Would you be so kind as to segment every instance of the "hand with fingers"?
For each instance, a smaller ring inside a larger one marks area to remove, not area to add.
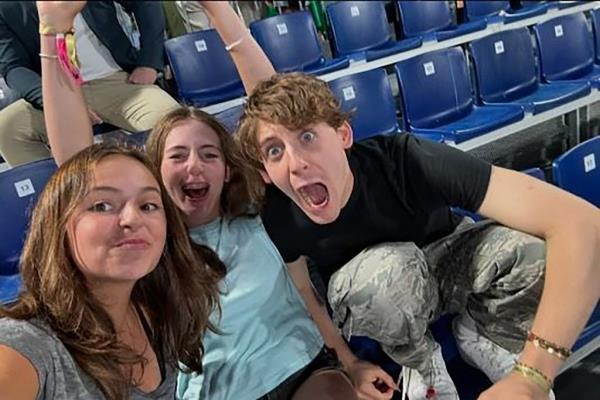
[[[478,400],[503,400],[507,399],[516,400],[546,400],[553,399],[548,392],[543,391],[540,387],[530,380],[514,373],[511,373],[484,392],[478,397]]]
[[[392,378],[381,368],[369,362],[361,360],[357,360],[345,367],[356,389],[358,396],[361,400],[387,400],[392,398],[394,390],[397,389],[396,384]]]
[[[129,83],[143,85],[149,85],[154,84],[157,78],[157,72],[154,68],[139,66],[134,69],[129,76],[128,81]]]
[[[95,112],[92,109],[88,108],[88,114],[90,118],[92,125],[98,125],[103,123],[103,121],[101,117]]]

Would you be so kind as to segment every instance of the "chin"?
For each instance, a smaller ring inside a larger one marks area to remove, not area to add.
[[[311,219],[314,223],[322,225],[331,223],[335,221],[339,216],[339,212],[334,212],[330,210],[325,210],[321,213],[317,213],[311,212],[304,210],[306,215]]]

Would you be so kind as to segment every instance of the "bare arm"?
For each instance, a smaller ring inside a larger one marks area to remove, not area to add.
[[[598,301],[600,293],[600,216],[600,210],[589,203],[560,189],[520,173],[493,166],[491,180],[480,213],[510,227],[544,238],[547,246],[546,274],[542,298],[532,328],[537,335],[556,344],[571,348]],[[540,370],[551,379],[555,377],[562,363],[559,359],[527,342],[521,357],[521,361]],[[510,398],[498,396],[489,398]]]
[[[39,387],[39,383],[36,371],[32,364],[26,358],[16,351],[9,347],[0,345],[0,399],[29,400],[35,400]]]
[[[322,335],[327,346],[335,350],[339,359],[351,377],[356,388],[363,397],[374,399],[387,399],[391,398],[395,384],[392,378],[380,368],[372,364],[360,360],[353,354],[333,323],[323,302],[318,297],[309,277],[306,259],[302,257],[296,261],[288,264],[288,270],[293,281],[300,293],[308,310]],[[377,381],[381,381],[387,385],[388,389],[384,392],[380,392],[373,384]]]
[[[227,2],[217,1],[200,1],[200,3],[205,9],[213,25],[226,45],[230,45],[236,42],[241,41],[231,49],[230,53],[239,73],[248,95],[259,82],[275,74],[275,70],[263,51],[251,35],[238,16]]]
[[[53,156],[59,165],[66,161],[77,152],[93,144],[92,126],[85,101],[81,90],[61,68],[57,59],[43,57],[41,61],[42,73],[42,91],[44,102],[44,115],[48,138]],[[38,10],[41,21],[45,21],[59,32],[67,32],[72,26],[74,17],[86,2],[68,2],[38,2]],[[52,56],[57,54],[56,44],[54,36],[46,35],[40,35],[41,54]]]

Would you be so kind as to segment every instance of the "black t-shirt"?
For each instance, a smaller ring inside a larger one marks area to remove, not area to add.
[[[452,147],[428,141],[421,141],[407,134],[388,136],[377,136],[355,144],[348,153],[349,163],[354,176],[354,187],[348,202],[335,222],[322,225],[312,222],[295,203],[273,185],[267,187],[267,200],[263,218],[267,231],[286,262],[293,262],[303,255],[312,259],[319,267],[326,281],[338,269],[365,248],[382,242],[413,242],[419,246],[428,244],[452,232],[459,220],[449,209],[455,206],[471,211],[478,210],[486,194],[491,171],[491,165]]]

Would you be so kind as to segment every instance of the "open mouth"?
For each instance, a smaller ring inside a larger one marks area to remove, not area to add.
[[[320,183],[314,183],[316,184],[311,184],[298,188],[298,192],[306,204],[313,208],[322,208],[326,206],[329,200],[329,196],[328,191],[326,186]]]
[[[207,196],[210,186],[206,183],[195,183],[193,184],[187,184],[182,187],[182,191],[186,197],[192,201],[198,201],[203,200]]]

